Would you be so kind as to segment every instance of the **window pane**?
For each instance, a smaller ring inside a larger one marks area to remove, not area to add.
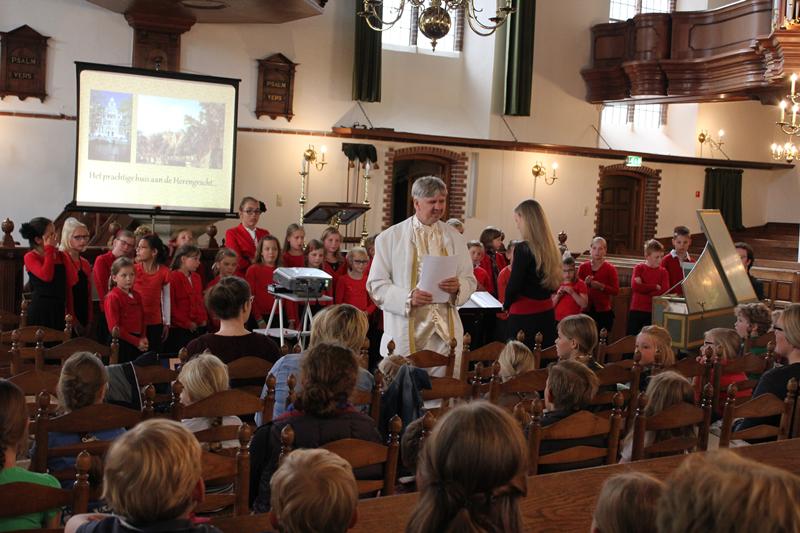
[[[628,104],[612,104],[603,106],[602,117],[602,127],[623,127],[627,124],[628,108]]]
[[[656,129],[660,127],[661,124],[662,104],[638,104],[635,106],[634,121],[634,128],[643,129]]]
[[[642,0],[642,6],[641,13],[670,13],[670,0]]]
[[[636,0],[610,0],[610,13],[609,17],[611,21],[624,21],[634,17],[636,14]]]
[[[405,9],[399,21],[391,28],[383,32],[382,43],[397,46],[410,46],[411,16],[411,7],[406,3]],[[400,4],[400,0],[384,0],[383,5],[383,20],[393,20],[397,15],[397,10]]]

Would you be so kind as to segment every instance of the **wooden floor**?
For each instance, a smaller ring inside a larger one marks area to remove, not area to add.
[[[575,532],[585,533],[590,529],[596,498],[604,481],[610,476],[627,471],[643,471],[664,480],[684,460],[685,455],[665,458],[648,460],[622,465],[616,465],[538,476],[528,477],[528,496],[524,498],[521,505],[526,531],[562,533]],[[409,515],[419,496],[415,493],[364,500],[358,506],[358,523],[351,531],[357,533],[403,533]],[[800,438],[779,442],[736,448],[736,452],[747,458],[800,474]],[[267,513],[235,519],[219,519],[211,522],[225,532],[253,533],[272,530]]]

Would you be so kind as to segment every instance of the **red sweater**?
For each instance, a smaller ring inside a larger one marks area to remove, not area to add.
[[[669,288],[675,286],[684,279],[683,269],[681,267],[681,260],[675,255],[669,253],[663,257],[660,266],[664,268],[667,271],[669,279]],[[683,296],[682,286],[678,285],[673,292],[679,296]],[[693,263],[694,261],[690,256],[687,262]]]
[[[557,322],[569,316],[579,314],[584,310],[582,309],[570,294],[564,294],[558,301],[555,307],[555,317]],[[572,286],[577,293],[586,295],[588,293],[588,289],[585,283],[579,279],[573,283],[562,283],[561,287]]]
[[[589,303],[588,308],[598,312],[603,312],[610,311],[612,307],[612,302],[611,297],[619,294],[619,284],[617,271],[615,267],[605,260],[596,271],[592,271],[591,261],[586,261],[579,266],[577,277],[586,283],[586,276],[592,275],[595,281],[602,283],[605,287],[602,291],[598,289],[591,288],[586,284],[589,291]]]
[[[652,312],[652,298],[663,294],[669,289],[669,277],[667,271],[662,267],[651,268],[645,263],[639,263],[634,268],[631,277],[631,284],[632,292],[630,310],[635,311]],[[637,283],[636,278],[641,278],[642,283]]]
[[[256,254],[256,241],[270,234],[267,230],[259,228],[255,228],[256,240],[255,241],[241,223],[239,225],[226,231],[225,238],[225,246],[236,252],[238,259],[238,267],[236,275],[243,278],[249,266],[253,263]]]
[[[269,294],[267,288],[273,281],[273,274],[276,268],[263,264],[253,264],[248,268],[245,278],[250,285],[254,300],[252,310],[252,314],[256,320],[267,320],[271,312],[275,299],[273,295]],[[284,301],[284,317],[288,320],[298,320],[298,308],[295,302]],[[285,322],[284,327],[289,326]],[[276,320],[278,316],[276,309]]]
[[[193,272],[189,278],[179,270],[174,270],[169,274],[170,294],[171,326],[192,330],[192,322],[196,326],[201,326],[207,322],[207,315],[204,304],[202,290],[202,282],[199,274]]]
[[[146,273],[141,263],[135,263],[135,273],[134,290],[138,292],[141,296],[144,312],[144,325],[157,325],[163,323],[161,294],[163,287],[169,283],[170,271],[165,265],[159,265],[155,273]]]
[[[93,267],[94,281],[101,306],[101,309],[106,294],[108,290],[109,281],[111,273],[111,264],[117,259],[110,250],[108,252],[96,257]]]
[[[377,308],[368,295],[366,288],[367,275],[364,274],[361,279],[354,279],[349,275],[341,276],[338,281],[335,292],[335,304],[350,304],[359,309],[365,312],[369,315],[373,313]]]
[[[44,282],[49,282],[53,281],[56,264],[64,264],[65,268],[66,287],[65,298],[68,304],[71,300],[71,288],[78,281],[77,270],[67,256],[56,248],[51,246],[44,246],[44,255],[32,250],[25,254],[23,260],[26,270]]]
[[[118,287],[114,287],[106,296],[104,303],[105,314],[109,331],[112,331],[114,327],[119,327],[119,338],[132,345],[138,347],[140,340],[145,338],[144,309],[141,296],[136,290],[131,290],[129,294]]]
[[[497,286],[496,277],[494,274],[494,270],[492,267],[492,258],[487,252],[481,261],[480,265],[489,275],[491,286],[485,286],[487,291],[495,295],[499,294],[496,290]],[[500,253],[493,254],[497,268],[498,275],[508,264],[505,255]]]
[[[331,264],[326,260],[324,260],[321,269],[333,277],[331,286],[335,294],[336,286],[340,277],[346,276],[348,271],[347,262],[342,254],[342,259],[335,270]]]
[[[305,256],[301,254],[302,255],[293,255],[287,252],[282,255],[282,262],[281,266],[288,267],[305,267]]]
[[[493,293],[494,285],[492,282],[490,274],[481,266],[476,266],[473,270],[474,275],[478,283],[478,287],[477,290],[483,290],[488,292]]]

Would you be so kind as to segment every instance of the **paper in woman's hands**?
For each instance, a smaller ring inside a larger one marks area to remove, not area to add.
[[[451,278],[456,276],[458,263],[457,256],[432,256],[428,255],[422,257],[422,269],[417,287],[422,290],[431,293],[433,298],[433,303],[446,303],[450,301],[451,295],[445,291],[439,288],[439,283],[446,279]]]

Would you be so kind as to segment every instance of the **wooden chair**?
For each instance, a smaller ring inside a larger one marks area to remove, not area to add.
[[[639,356],[633,360],[633,364],[612,363],[595,372],[599,383],[599,391],[590,402],[590,406],[608,406],[608,409],[595,414],[606,417],[613,414],[614,401],[617,395],[621,396],[623,403],[622,411],[623,421],[623,427],[627,428],[631,424],[636,408],[636,400],[638,399],[642,367],[639,363]],[[620,390],[618,386],[615,390],[606,390],[616,385],[628,385],[628,390]]]
[[[371,391],[365,391],[354,389],[348,400],[354,405],[369,405],[369,416],[378,424],[380,420],[380,413],[381,399],[383,392],[383,374],[376,368],[374,375],[374,384]]]
[[[495,404],[500,404],[504,397],[511,395],[518,395],[520,400],[531,402],[532,399],[539,398],[546,385],[548,374],[548,368],[543,368],[519,374],[502,383],[499,378],[493,379],[490,385],[489,396],[490,401]],[[509,405],[509,410],[513,407]]]
[[[397,477],[397,469],[399,450],[400,433],[402,429],[402,422],[399,416],[395,415],[389,421],[389,432],[387,445],[383,445],[369,441],[350,438],[330,442],[320,447],[336,454],[343,458],[355,469],[381,464],[384,471],[384,476],[382,480],[357,480],[358,492],[362,495],[374,493],[379,491],[381,496],[386,496],[394,494]],[[292,450],[294,443],[294,431],[288,423],[281,431],[281,453],[279,459],[279,464]]]
[[[470,384],[452,377],[432,377],[431,380],[432,389],[422,389],[422,397],[425,402],[437,400],[442,400],[439,407],[431,409],[436,415],[442,415],[451,407],[451,403],[459,401],[468,401],[479,398],[480,394],[480,382],[479,378],[473,377]],[[476,374],[481,370],[476,369]]]
[[[172,382],[177,379],[178,372],[158,364],[144,366],[132,365],[137,382],[140,390],[148,385],[153,385],[154,387],[163,386],[162,390],[170,387]],[[162,393],[156,394],[154,400],[156,404],[161,404],[169,402],[172,398],[171,393]]]
[[[32,458],[31,471],[48,472],[48,460],[54,457],[74,457],[84,450],[93,456],[103,457],[113,441],[98,441],[82,442],[77,444],[55,447],[49,446],[49,432],[88,434],[120,428],[129,429],[150,416],[150,405],[142,411],[134,410],[110,404],[95,404],[59,416],[51,417],[50,395],[42,391],[38,396],[38,407],[35,432],[36,448]],[[71,479],[76,475],[75,468],[49,472],[59,480]]]
[[[26,326],[22,322],[26,317],[1,309],[0,310],[0,333]]]
[[[701,407],[685,402],[672,406],[655,415],[648,417],[643,414],[648,400],[645,393],[640,393],[633,425],[632,461],[657,456],[674,455],[698,450],[703,451],[707,450],[712,405],[711,396],[714,392],[712,387],[709,383],[704,389]],[[658,432],[676,430],[693,425],[696,433],[692,436],[677,436],[660,439],[649,445],[645,445],[646,435],[648,431]]]
[[[231,386],[237,390],[258,396],[260,396],[262,391],[263,385],[272,368],[273,363],[262,358],[251,356],[245,356],[234,360],[227,364],[229,378],[232,382]],[[236,380],[256,380],[257,378],[261,383],[257,385],[233,385]]]
[[[365,339],[360,348],[359,353],[357,358],[359,363],[359,366],[367,371],[369,368],[369,351],[370,343],[368,339]]]
[[[543,335],[539,332],[535,336],[534,348],[533,352],[536,366],[536,368],[544,368],[550,363],[558,360],[557,350],[555,345],[549,347],[545,349],[542,348]]]
[[[723,365],[718,361],[714,368],[714,378],[713,382],[714,388],[715,398],[721,398],[721,391],[720,378],[727,374],[732,374],[743,373],[748,376],[753,375],[761,375],[766,371],[768,363],[766,355],[758,355],[752,353],[748,353],[736,359],[730,360],[727,364]],[[748,390],[752,391],[758,383],[758,379],[752,379],[748,378],[734,384],[738,391]],[[735,403],[742,403],[749,400],[746,398],[738,398]]]
[[[798,383],[796,378],[791,378],[787,385],[787,394],[784,401],[770,393],[760,395],[737,405],[736,401],[737,387],[733,384],[728,387],[720,438],[720,447],[728,447],[732,439],[748,440],[765,439],[775,437],[780,441],[789,437],[790,426],[797,395]],[[780,415],[780,421],[778,426],[762,424],[737,431],[733,430],[734,420],[741,418],[754,418]]]
[[[57,397],[57,387],[59,379],[59,375],[54,373],[37,370],[35,368],[12,376],[7,381],[16,384],[30,401],[26,401],[30,418],[35,418],[38,407],[38,402],[37,397],[41,392],[45,392],[53,398]],[[51,414],[55,411],[55,404],[52,405]]]
[[[249,514],[249,477],[250,467],[249,446],[252,430],[246,423],[239,426],[231,426],[235,431],[239,444],[234,457],[206,451],[202,452],[202,474],[203,480],[210,484],[223,482],[227,483],[233,480],[233,487],[232,492],[206,494],[204,501],[194,511],[198,513],[210,513],[233,506],[233,513],[236,517]]]
[[[20,327],[10,332],[6,332],[0,333],[0,343],[6,344],[10,344],[11,340],[11,334],[16,330],[18,337],[18,341],[30,346],[40,341],[37,335],[38,329],[42,331],[41,341],[45,343],[59,343],[64,342],[70,339],[72,335],[72,319],[71,315],[65,315],[65,327],[62,331],[42,326],[35,325]]]
[[[215,393],[208,397],[188,405],[184,405],[179,401],[184,386],[176,379],[172,385],[172,402],[170,407],[171,417],[178,422],[184,419],[201,417],[219,419],[225,416],[249,416],[261,411],[263,423],[271,421],[274,408],[274,393],[263,399],[248,393],[233,389]],[[198,440],[203,443],[209,443],[212,449],[220,449],[219,443],[230,440],[237,440],[239,433],[239,426],[225,426],[212,424],[211,428],[194,433]]]
[[[102,359],[110,364],[117,364],[119,351],[118,328],[115,327],[112,333],[112,342],[110,346],[102,344],[92,339],[85,337],[76,337],[49,348],[46,348],[37,354],[36,363],[37,368],[44,369],[47,362],[56,360],[60,362],[56,366],[48,365],[51,369],[59,371],[65,360],[69,358],[74,353],[83,351],[97,354]]]
[[[496,361],[506,344],[498,341],[491,342],[475,350],[471,350],[471,335],[467,332],[464,336],[460,368],[460,373],[461,379],[467,381],[472,379],[474,375],[469,373],[470,364],[484,363],[483,369],[486,375],[481,375],[481,379],[487,379],[491,377],[491,373],[492,363]]]
[[[632,335],[624,337],[608,345],[606,340],[609,332],[603,328],[600,333],[600,340],[597,351],[597,361],[604,365],[608,362],[615,362],[621,360],[625,354],[630,354],[635,352],[635,346],[636,336]]]
[[[455,367],[455,351],[457,344],[456,338],[451,338],[450,343],[450,351],[448,355],[444,355],[430,350],[423,350],[415,352],[407,356],[407,358],[413,366],[424,369],[439,367],[446,367],[445,376],[443,377],[453,378]],[[390,356],[392,355],[395,347],[392,340],[387,347]]]
[[[622,409],[623,399],[622,394],[616,393],[613,400],[614,407],[610,418],[602,417],[588,411],[579,411],[566,418],[546,427],[540,426],[543,413],[543,403],[540,399],[533,402],[533,415],[529,435],[529,475],[536,475],[540,465],[567,465],[601,459],[604,464],[615,464],[617,460],[622,419]],[[540,452],[542,442],[584,439],[603,436],[606,444],[604,447],[589,446],[581,444],[543,455]]]
[[[769,331],[755,338],[749,336],[744,339],[743,346],[743,354],[745,355],[751,353],[752,348],[767,348],[770,342],[774,342],[775,338],[775,334],[774,331]]]
[[[71,490],[44,486],[39,484],[20,482],[0,485],[0,514],[0,518],[9,518],[29,514],[43,512],[55,508],[68,507],[72,509],[73,514],[86,513],[88,508],[90,490],[89,477],[89,472],[91,465],[91,456],[87,451],[82,451],[77,455],[75,482]],[[28,531],[62,531],[42,528]]]

